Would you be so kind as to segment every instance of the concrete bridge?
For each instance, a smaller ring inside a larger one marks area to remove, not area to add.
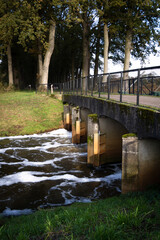
[[[122,162],[122,193],[133,191],[143,190],[149,186],[160,183],[160,115],[159,102],[156,108],[152,108],[125,103],[112,100],[109,97],[108,99],[100,98],[100,94],[97,96],[90,95],[92,96],[78,94],[78,91],[64,92],[63,96],[64,110],[64,124],[65,128],[72,131],[72,142],[76,144],[83,142],[87,142],[88,154],[87,159],[87,163],[96,166],[109,163],[118,162]],[[159,96],[156,100],[156,104],[160,100]]]

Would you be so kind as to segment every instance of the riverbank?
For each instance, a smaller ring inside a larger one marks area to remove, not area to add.
[[[134,193],[97,201],[92,203],[77,203],[70,206],[53,208],[54,209],[38,210],[33,214],[25,216],[6,218],[0,218],[0,239],[5,240],[11,239],[24,240],[64,239],[71,239],[78,240],[82,239],[99,240],[126,240],[143,240],[141,239],[150,240],[156,240],[160,239],[160,189],[150,190],[143,193]]]
[[[34,92],[24,92],[12,91],[14,92],[1,93],[0,96],[0,136],[9,136],[31,134],[36,133],[40,133],[53,130],[62,127],[62,118],[63,106],[62,102],[57,99],[49,97],[45,94],[37,94]]]

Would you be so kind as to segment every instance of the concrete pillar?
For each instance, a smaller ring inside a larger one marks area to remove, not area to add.
[[[69,104],[65,104],[64,107],[64,128],[68,130],[69,132],[71,129],[72,121],[71,118],[72,120],[71,112],[71,108]]]
[[[88,115],[88,111],[83,109],[78,108],[80,107],[75,107],[73,108],[72,109],[72,143],[77,144],[87,142],[87,124],[88,118],[87,120]]]
[[[73,107],[72,110],[72,143],[76,144],[80,143],[80,108],[78,107]]]
[[[98,115],[96,114],[92,114],[88,115],[88,129],[87,144],[88,142],[87,151],[87,163],[95,166],[99,166],[99,122]]]
[[[88,115],[92,113],[87,109],[85,109],[81,108],[80,110],[81,126],[81,143],[86,143],[87,141],[88,121]]]
[[[155,184],[159,184],[160,182],[160,174],[159,176],[160,168],[160,141],[153,139],[140,139],[132,134],[125,134],[122,139],[123,143],[122,148],[122,193],[126,193],[128,192],[145,190],[146,188]]]

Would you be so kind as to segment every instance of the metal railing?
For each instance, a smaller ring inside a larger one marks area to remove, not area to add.
[[[140,96],[160,96],[160,66],[156,66],[154,67],[136,69],[125,71],[114,72],[105,74],[91,75],[84,78],[78,78],[74,80],[69,80],[65,82],[61,83],[57,83],[41,84],[37,85],[36,92],[43,91],[41,92],[47,91],[47,94],[53,94],[59,92],[59,93],[68,94],[91,96],[100,98],[104,98],[110,100],[115,100],[121,102],[128,102],[127,96],[132,96],[133,101],[135,105],[140,105]],[[159,104],[156,105],[156,107],[160,108],[160,98],[158,98]],[[159,72],[158,74],[154,72],[153,71]]]
[[[71,94],[82,95],[95,96],[101,98],[105,98],[109,100],[114,99],[116,94],[116,100],[123,102],[123,95],[132,95],[136,97],[135,105],[139,105],[140,95],[155,95],[160,96],[160,76],[152,73],[151,71],[156,70],[160,71],[160,65],[155,67],[136,69],[126,71],[122,71],[105,74],[93,75],[83,78],[79,78],[74,80],[70,80],[64,83],[63,84],[63,94]],[[128,77],[129,74],[132,74],[133,76]]]

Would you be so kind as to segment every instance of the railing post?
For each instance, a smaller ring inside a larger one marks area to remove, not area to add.
[[[133,95],[135,92],[135,79],[133,79]]]
[[[123,73],[121,72],[120,85],[120,102],[122,102],[122,96],[123,82]]]
[[[92,80],[91,85],[92,83],[91,90],[91,96],[93,96],[93,88],[94,84],[93,86],[94,82],[93,84],[94,78],[92,76]]]
[[[137,82],[137,107],[139,104],[139,91],[140,77],[140,69],[138,69],[138,73]]]
[[[143,88],[143,78],[140,78],[141,88],[141,94],[142,96]]]
[[[59,86],[60,86],[60,95],[61,93],[61,82]]]
[[[83,94],[83,90],[82,85],[83,80],[81,76],[80,82],[81,80],[81,96]]]
[[[108,101],[110,98],[110,74],[109,74],[107,79],[108,87]]]
[[[69,84],[69,91],[72,95],[72,81],[70,79]]]
[[[75,82],[76,86],[76,95],[78,95],[78,79],[74,80],[77,82]]]
[[[88,80],[89,76],[87,77],[85,77],[85,95],[87,95],[88,84]]]
[[[68,95],[70,91],[70,82],[68,80]]]
[[[151,83],[151,95],[153,95],[153,78],[152,76]]]
[[[75,80],[72,80],[72,84],[73,88],[72,86],[73,90],[74,91],[72,91],[74,95],[75,93]]]
[[[98,79],[98,96],[100,99],[100,76]]]
[[[130,93],[130,88],[131,82],[129,78],[128,82],[129,80],[129,95]]]

